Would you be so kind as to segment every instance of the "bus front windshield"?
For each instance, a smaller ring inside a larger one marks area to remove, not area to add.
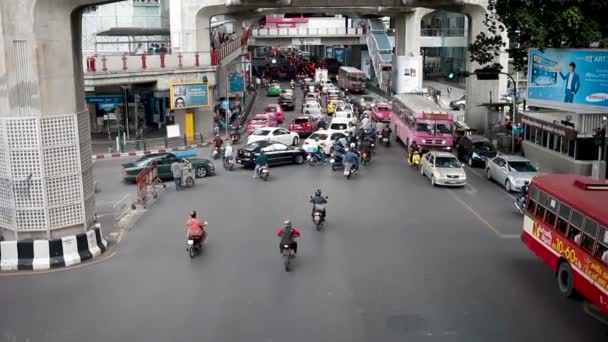
[[[416,124],[416,132],[426,132],[434,135],[437,134],[452,134],[453,127],[451,122],[445,121],[418,121]]]

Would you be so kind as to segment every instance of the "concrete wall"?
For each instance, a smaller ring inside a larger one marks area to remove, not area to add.
[[[592,167],[592,162],[575,160],[563,154],[537,145],[528,141],[524,141],[522,146],[526,157],[538,164],[541,168],[541,172],[555,173],[574,174],[589,176],[591,175]],[[604,162],[602,168],[604,175],[606,166]]]

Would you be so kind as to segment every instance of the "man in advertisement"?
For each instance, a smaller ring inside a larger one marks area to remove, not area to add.
[[[561,72],[559,73],[562,79],[566,81],[565,93],[564,102],[571,103],[573,102],[574,97],[580,88],[580,79],[578,73],[575,72],[576,64],[573,62],[569,62],[569,72],[565,74]]]

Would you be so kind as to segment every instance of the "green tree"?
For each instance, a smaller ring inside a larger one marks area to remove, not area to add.
[[[513,59],[513,64],[516,70],[522,70],[527,67],[528,48],[573,48],[608,47],[608,25],[605,24],[608,17],[608,0],[488,0],[487,13],[483,23],[488,27],[488,33],[479,33],[473,43],[469,45],[470,59],[480,64],[486,68],[501,69],[500,64],[494,64],[495,59],[501,50],[506,50]],[[506,32],[511,41],[511,45],[507,46],[500,34]]]

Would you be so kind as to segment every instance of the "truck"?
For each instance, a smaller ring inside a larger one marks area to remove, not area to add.
[[[328,71],[327,69],[316,69],[315,72],[315,83],[320,83],[329,80]]]

